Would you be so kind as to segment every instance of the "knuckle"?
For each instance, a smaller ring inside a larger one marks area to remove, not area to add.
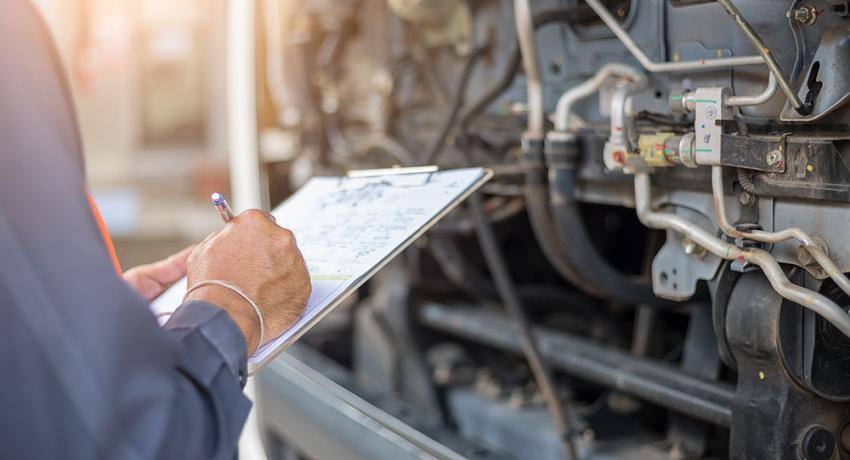
[[[263,214],[261,210],[255,209],[249,209],[242,212],[234,221],[236,223],[242,226],[252,227],[256,227],[261,225],[263,218]]]
[[[249,223],[253,223],[257,222],[261,219],[265,219],[264,214],[261,210],[257,209],[248,209],[241,214],[245,217],[244,220]]]
[[[283,244],[287,246],[295,244],[295,236],[291,230],[285,228],[281,228],[279,232],[279,239]]]

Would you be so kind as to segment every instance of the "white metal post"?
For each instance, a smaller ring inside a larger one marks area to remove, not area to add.
[[[255,0],[228,0],[227,11],[227,41],[226,60],[228,123],[228,140],[232,202],[237,211],[252,208],[262,208],[262,200],[260,160],[258,151],[255,84]],[[256,404],[248,418],[239,443],[240,458],[248,460],[265,460],[266,456],[262,442],[257,415]],[[252,377],[245,386],[245,393],[250,399],[255,400],[256,394],[255,383]]]

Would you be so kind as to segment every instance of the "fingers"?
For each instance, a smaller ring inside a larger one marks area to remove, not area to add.
[[[187,264],[188,258],[196,246],[190,245],[177,253],[170,256],[164,260],[152,264],[150,274],[161,283],[166,285],[174,282],[186,275],[187,271]]]
[[[138,292],[144,299],[151,300],[163,292],[167,287],[187,274],[187,260],[196,246],[192,245],[163,260],[149,264],[138,266],[126,271],[123,276],[124,280]]]
[[[143,272],[144,266],[131,269],[123,274],[123,278],[127,284],[133,288],[141,297],[149,301],[153,300],[164,291],[164,287],[156,280],[148,276]]]

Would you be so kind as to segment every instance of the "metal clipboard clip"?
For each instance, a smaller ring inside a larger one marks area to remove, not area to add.
[[[377,185],[384,185],[394,187],[418,187],[429,183],[435,174],[440,169],[435,165],[428,166],[400,167],[348,171],[345,177],[340,177],[339,190],[358,190],[368,186]]]

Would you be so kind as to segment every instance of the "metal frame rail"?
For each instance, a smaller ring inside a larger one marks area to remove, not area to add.
[[[416,414],[400,400],[385,394],[370,393],[343,367],[304,344],[295,344],[285,355],[271,363],[257,377],[259,388],[258,405],[262,427],[284,441],[286,445],[317,459],[371,460],[376,459],[448,459],[501,460],[509,457],[451,433],[439,423]]]
[[[553,367],[576,377],[627,393],[659,406],[708,422],[727,427],[731,426],[731,413],[735,390],[732,385],[721,382],[710,382],[685,373],[670,365],[633,356],[623,351],[597,344],[585,338],[536,327],[535,333],[540,351]],[[420,309],[420,320],[430,327],[487,345],[520,353],[520,340],[514,324],[502,315],[477,308],[460,308],[430,303]]]

